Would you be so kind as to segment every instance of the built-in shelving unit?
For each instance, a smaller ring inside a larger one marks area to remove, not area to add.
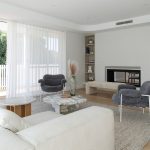
[[[93,35],[89,35],[91,36],[86,36],[85,39],[85,81],[94,81],[95,79],[95,36]]]

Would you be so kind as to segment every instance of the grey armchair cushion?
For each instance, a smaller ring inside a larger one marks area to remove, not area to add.
[[[136,98],[132,98],[128,96],[123,96],[122,99],[122,104],[125,105],[134,106],[138,106],[139,103],[141,99],[141,97]],[[119,105],[121,104],[120,98],[119,94],[114,94],[112,98],[113,102]]]
[[[136,87],[134,85],[122,84],[118,86],[118,91],[122,89],[136,89]]]
[[[44,75],[43,80],[45,81],[45,85],[54,86],[61,85],[62,84],[62,80],[65,79],[64,75],[60,74],[56,75],[50,75],[46,74],[48,75]]]
[[[141,97],[141,92],[137,90],[133,89],[122,89],[119,91],[119,95],[121,95],[122,93],[123,97],[125,97],[137,98]]]
[[[42,90],[46,92],[54,92],[61,91],[63,89],[62,85],[52,86],[44,85],[46,86],[41,86]]]
[[[139,107],[148,107],[149,105],[149,101],[148,97],[143,96],[145,97],[141,96],[141,98],[139,102]]]
[[[132,105],[137,106],[139,102],[141,99],[141,95],[140,91],[139,91],[132,89],[122,89],[119,91],[119,95],[123,94],[122,95],[122,104],[125,105]]]
[[[130,90],[130,89],[135,91],[136,87],[134,85],[122,84],[118,86],[118,88],[117,93],[113,94],[112,99],[113,102],[117,104],[120,104],[120,97],[122,93],[124,95],[123,98],[123,104],[131,103],[130,104],[132,103],[129,97],[129,95],[132,95],[129,90]],[[125,95],[126,93],[127,95],[126,97]]]
[[[65,77],[65,76],[61,74],[53,75],[45,74],[47,75],[44,75],[43,79],[40,79],[39,82],[41,85],[41,89],[46,92],[57,92],[63,90],[64,87],[66,82]]]
[[[143,95],[141,94],[150,95],[150,81],[147,81],[143,83],[141,89],[140,87],[140,91],[136,90],[134,86],[130,85],[120,85],[118,88],[118,92],[113,95],[112,99],[114,103],[120,104],[121,94],[123,95],[122,100],[122,104],[125,105],[130,105],[140,107],[145,107],[149,106],[149,104],[148,97],[142,96]]]
[[[141,93],[142,94],[146,95],[150,95],[150,81],[147,81],[143,83],[140,89]]]

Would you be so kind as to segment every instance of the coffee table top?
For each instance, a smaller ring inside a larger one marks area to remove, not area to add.
[[[31,103],[36,100],[34,99],[36,98],[30,97],[16,97],[12,98],[7,98],[0,100],[0,106],[14,106],[15,104],[15,106],[19,105],[23,105]]]
[[[44,102],[49,103],[53,105],[53,104],[62,105],[71,105],[83,103],[87,101],[87,99],[79,95],[78,96],[74,96],[70,98],[63,98],[59,95],[54,95],[52,96],[47,96],[44,98],[43,99]]]

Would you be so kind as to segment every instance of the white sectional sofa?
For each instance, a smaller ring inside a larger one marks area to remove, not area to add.
[[[10,131],[1,127],[0,128],[0,150],[114,150],[114,119],[113,112],[110,110],[105,108],[93,106],[67,115],[60,115],[50,111],[37,114],[24,118],[25,120],[29,122],[31,126],[16,133]]]

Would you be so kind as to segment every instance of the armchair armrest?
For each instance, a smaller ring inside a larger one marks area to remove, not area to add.
[[[44,84],[46,82],[42,79],[40,79],[39,78],[38,83]]]
[[[140,96],[146,97],[150,97],[150,95],[146,94],[148,95],[143,94]]]
[[[119,91],[119,95],[125,96],[128,97],[137,98],[141,97],[141,92],[137,90],[133,89],[122,89]]]

